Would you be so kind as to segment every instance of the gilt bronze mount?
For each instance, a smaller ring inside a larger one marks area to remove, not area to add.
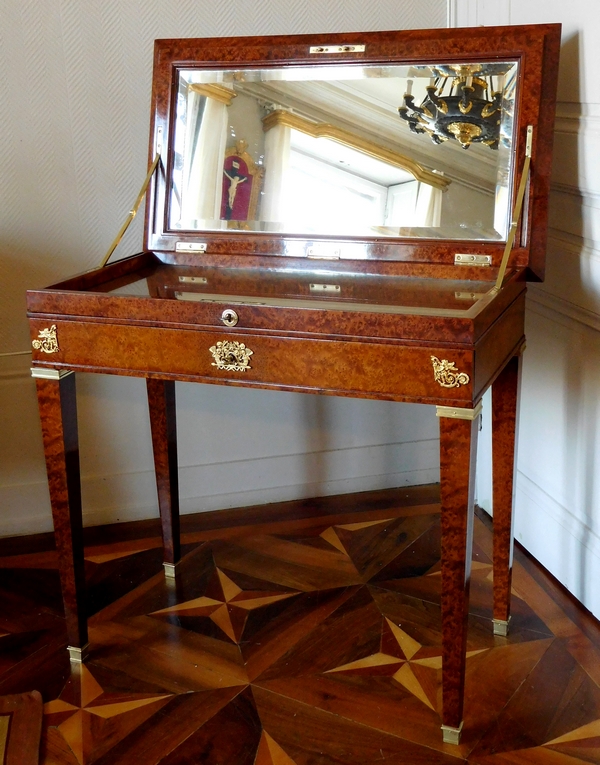
[[[253,355],[253,351],[246,347],[245,344],[237,341],[220,341],[209,349],[215,360],[211,365],[225,371],[231,371],[242,372],[250,369],[249,360],[250,356]]]

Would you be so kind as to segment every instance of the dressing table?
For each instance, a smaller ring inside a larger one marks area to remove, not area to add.
[[[512,554],[512,497],[520,358],[523,349],[526,281],[543,279],[560,26],[537,26],[248,38],[159,40],[155,45],[144,251],[43,289],[29,291],[27,298],[37,387],[71,659],[85,661],[87,642],[82,524],[74,371],[129,375],[146,378],[167,577],[176,577],[180,557],[175,393],[177,380],[436,405],[439,420],[442,538],[443,740],[458,744],[462,724],[476,445],[482,395],[492,386],[494,543],[494,633],[506,636],[509,627]]]

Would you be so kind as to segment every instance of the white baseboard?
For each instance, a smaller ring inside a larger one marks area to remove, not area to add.
[[[322,453],[294,454],[252,460],[180,467],[180,501],[182,514],[345,493],[433,483],[439,480],[437,439],[423,441],[351,448]],[[154,472],[149,471],[106,476],[82,476],[83,518],[86,526],[146,519],[158,516]],[[47,485],[44,481],[0,487],[0,506],[4,507],[0,520],[0,536],[20,535],[52,531],[52,523]]]

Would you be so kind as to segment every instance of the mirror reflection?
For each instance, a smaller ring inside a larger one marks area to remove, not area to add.
[[[173,230],[232,230],[311,235],[498,240],[506,239],[509,214],[514,99],[518,65],[514,62],[472,63],[428,66],[322,66],[253,70],[180,69],[175,118],[174,155],[169,194],[169,227]]]

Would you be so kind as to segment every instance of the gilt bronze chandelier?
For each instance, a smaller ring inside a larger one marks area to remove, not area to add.
[[[428,134],[434,143],[439,144],[455,139],[465,150],[475,143],[484,144],[493,150],[497,149],[502,139],[501,132],[502,114],[509,106],[504,80],[504,75],[507,69],[505,64],[450,64],[427,68],[432,75],[426,88],[426,96],[418,106],[412,93],[413,80],[408,78],[406,92],[403,98],[403,105],[398,108],[399,117],[407,122],[412,132],[419,134]],[[420,77],[425,72],[419,70]]]

